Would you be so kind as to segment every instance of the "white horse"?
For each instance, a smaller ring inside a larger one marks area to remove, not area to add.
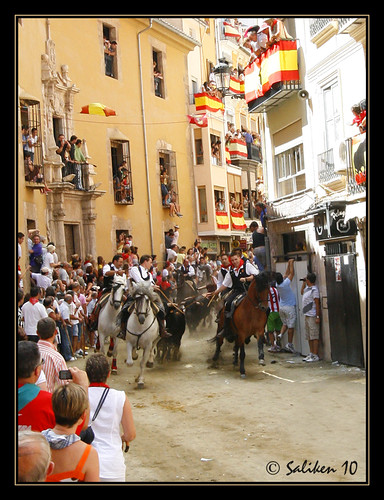
[[[122,300],[124,291],[126,284],[126,277],[115,274],[113,279],[111,292],[108,301],[103,305],[98,317],[98,331],[100,347],[100,351],[104,354],[104,342],[107,337],[110,336],[110,346],[108,354],[109,357],[112,350],[112,373],[117,373],[117,341],[116,337],[120,330],[120,325],[115,322],[122,307]]]
[[[145,367],[153,367],[153,363],[156,344],[159,340],[159,327],[157,319],[152,307],[151,303],[155,297],[155,291],[149,286],[138,284],[132,284],[132,288],[130,288],[130,294],[134,301],[133,309],[128,320],[126,330],[127,354],[126,365],[133,366],[133,359],[137,359],[136,350],[139,347],[143,349],[143,353],[140,365],[140,372],[136,380],[138,389],[144,389],[144,373]]]

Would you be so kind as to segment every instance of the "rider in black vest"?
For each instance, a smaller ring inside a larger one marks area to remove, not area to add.
[[[246,291],[246,287],[245,286],[246,282],[252,281],[255,275],[259,273],[258,269],[247,259],[243,260],[237,251],[233,251],[231,254],[231,261],[232,265],[231,268],[225,277],[222,285],[214,292],[206,295],[209,297],[216,295],[229,288],[233,288],[231,292],[225,300],[225,318],[224,329],[217,334],[220,336],[225,332],[229,332],[229,328],[231,305],[234,299],[240,294]]]

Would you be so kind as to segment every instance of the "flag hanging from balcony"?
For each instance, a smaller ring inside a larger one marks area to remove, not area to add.
[[[352,166],[356,184],[360,185],[366,182],[366,133],[360,134],[352,138]]]
[[[224,35],[227,37],[235,38],[238,42],[240,40],[241,36],[237,28],[235,27],[230,23],[226,21],[223,22],[224,30]]]
[[[231,219],[232,229],[237,230],[245,230],[247,226],[246,225],[244,218],[244,214],[242,213],[230,211]]]
[[[216,211],[216,219],[217,227],[220,229],[228,229],[229,227],[229,220],[227,212],[223,211]]]
[[[208,110],[206,111],[216,112],[220,110],[224,111],[224,104],[220,99],[205,92],[202,93],[194,94],[195,100],[196,111],[203,111]]]
[[[227,164],[231,164],[231,159],[229,149],[226,145],[225,147],[225,154],[226,162]]]
[[[229,142],[228,149],[230,154],[230,158],[240,157],[241,158],[248,158],[246,143],[244,140],[238,139],[231,139],[230,144]]]
[[[240,81],[242,80],[236,78],[233,76],[231,76],[230,79],[230,83],[229,90],[235,94],[244,94],[244,81]]]
[[[245,98],[247,103],[264,95],[271,88],[274,83],[285,81],[295,81],[299,80],[299,76],[297,56],[297,44],[295,40],[281,40],[275,43],[252,62],[244,71],[245,77]]]
[[[208,126],[208,121],[207,114],[203,114],[205,115],[187,115],[189,122],[189,123],[194,124],[198,126],[203,128]]]

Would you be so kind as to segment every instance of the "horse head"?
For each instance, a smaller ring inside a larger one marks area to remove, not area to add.
[[[151,310],[151,302],[156,298],[155,293],[151,286],[148,286],[140,284],[132,284],[132,288],[130,290],[131,295],[135,302],[135,312],[138,318],[140,324],[144,324],[145,321]]]
[[[125,276],[121,276],[115,273],[114,278],[112,283],[111,298],[111,302],[113,306],[116,310],[121,306],[122,296],[123,298],[124,289],[126,284],[126,280]]]

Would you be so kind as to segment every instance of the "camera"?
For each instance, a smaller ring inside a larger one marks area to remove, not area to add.
[[[67,380],[72,379],[72,375],[70,371],[68,370],[60,370],[59,373],[59,379],[62,380]]]
[[[306,278],[302,278],[298,281],[302,281],[305,282],[306,280]]]

